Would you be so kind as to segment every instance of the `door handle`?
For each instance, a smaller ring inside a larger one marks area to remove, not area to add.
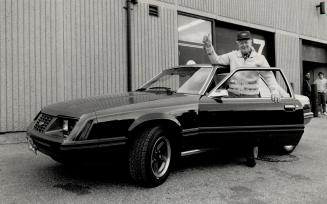
[[[296,105],[290,104],[288,104],[284,106],[284,109],[287,111],[295,111],[296,109]]]

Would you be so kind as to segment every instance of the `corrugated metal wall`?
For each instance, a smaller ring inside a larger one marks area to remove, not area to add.
[[[277,32],[275,36],[276,54],[276,66],[282,68],[288,79],[288,80],[294,84],[294,89],[295,93],[300,93],[300,87],[302,82],[300,72],[301,72],[300,67],[301,69],[300,60],[300,42],[298,38],[296,37],[278,33]]]
[[[0,125],[0,132],[23,130],[42,106],[59,101],[88,96],[126,91],[126,60],[125,18],[124,1],[110,0],[7,0],[0,0]]]
[[[133,37],[132,54],[132,62],[133,66],[132,75],[132,81],[134,89],[138,87],[164,69],[170,67],[178,65],[178,43],[177,20],[177,10],[164,7],[159,7],[159,17],[149,16],[148,11],[148,4],[140,2],[139,4],[134,7],[132,19],[132,33]]]

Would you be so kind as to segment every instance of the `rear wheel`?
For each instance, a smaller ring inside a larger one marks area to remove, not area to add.
[[[129,153],[129,168],[130,174],[133,180],[140,185],[148,187],[152,187],[157,186],[161,184],[166,180],[169,175],[171,166],[173,151],[171,140],[169,137],[168,132],[164,130],[162,126],[156,126],[154,127],[147,128],[139,133],[134,140],[131,146]]]

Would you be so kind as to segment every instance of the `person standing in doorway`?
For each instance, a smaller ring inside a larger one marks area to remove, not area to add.
[[[307,96],[310,100],[311,96],[311,92],[310,77],[311,77],[309,72],[307,72],[304,77],[303,84],[303,95]]]
[[[327,80],[325,77],[324,79],[324,74],[323,72],[319,72],[318,74],[318,78],[316,79],[314,83],[317,84],[318,98],[318,104],[321,109],[321,113],[325,115],[327,115],[326,110],[326,102],[327,84]]]

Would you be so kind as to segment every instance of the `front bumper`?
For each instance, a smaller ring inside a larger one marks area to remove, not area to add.
[[[56,158],[70,158],[79,159],[83,160],[85,158],[99,156],[105,152],[119,151],[126,150],[127,137],[117,137],[106,139],[91,140],[79,141],[65,141],[64,138],[56,138],[51,135],[51,136],[33,131],[27,131],[27,138],[29,145],[29,149],[36,153],[38,151],[51,157]]]

